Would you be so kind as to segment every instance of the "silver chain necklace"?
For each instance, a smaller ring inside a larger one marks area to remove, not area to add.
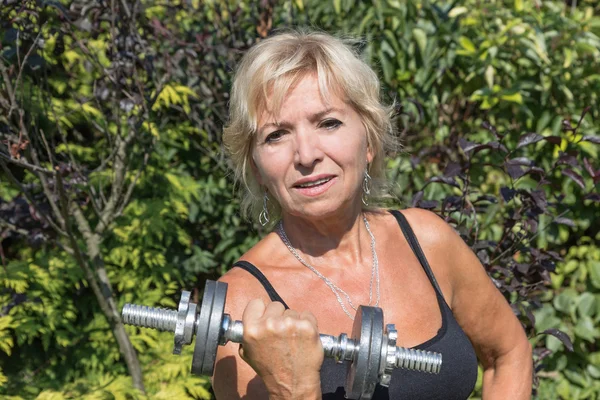
[[[357,311],[357,307],[353,303],[348,294],[302,258],[296,249],[291,245],[290,241],[285,232],[282,221],[280,221],[277,227],[277,232],[289,250],[299,262],[309,269],[322,280],[329,287],[336,297],[338,302],[345,313],[352,321],[354,318],[347,309],[342,300],[341,295],[343,294],[351,308]],[[370,306],[372,301],[373,283],[375,276],[376,278],[376,301],[374,306],[377,307],[380,301],[380,285],[378,259],[375,247],[375,239],[365,215],[363,213],[363,219],[366,228],[371,240],[371,249],[373,262],[372,267],[369,292],[369,301],[368,305]]]

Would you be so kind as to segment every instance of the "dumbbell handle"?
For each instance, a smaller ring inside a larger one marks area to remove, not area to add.
[[[178,311],[160,308],[154,308],[140,305],[126,304],[122,311],[123,320],[125,324],[151,328],[163,331],[176,332],[178,317]],[[395,346],[395,360],[388,360],[394,367],[438,374],[442,361],[441,354],[432,352]],[[324,351],[325,357],[332,358],[339,362],[352,361],[355,353],[359,350],[358,344],[344,333],[336,337],[331,335],[320,334],[320,338]],[[243,325],[241,321],[234,321],[228,314],[224,314],[219,340],[219,345],[224,345],[228,342],[241,343],[243,335]],[[198,331],[198,320],[196,319],[193,326],[193,335]],[[191,336],[190,341],[182,344],[191,344]],[[179,353],[176,346],[175,353]]]

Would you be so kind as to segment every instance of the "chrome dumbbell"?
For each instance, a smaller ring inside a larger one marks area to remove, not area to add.
[[[397,331],[391,323],[384,328],[383,311],[378,307],[359,306],[355,317],[351,337],[344,333],[337,336],[319,334],[326,357],[335,358],[339,363],[348,362],[346,386],[346,397],[352,399],[371,399],[377,383],[387,387],[390,383],[391,373],[396,367],[436,374],[440,371],[442,360],[442,354],[396,346]],[[241,321],[234,321],[224,310],[228,284],[207,280],[203,298],[199,311],[196,304],[190,302],[190,292],[183,291],[177,311],[136,305],[126,304],[122,311],[124,323],[144,327],[174,332],[174,354],[180,354],[183,345],[191,344],[195,334],[196,338],[191,371],[197,375],[212,375],[218,346],[230,342],[241,343],[243,336],[243,326]]]

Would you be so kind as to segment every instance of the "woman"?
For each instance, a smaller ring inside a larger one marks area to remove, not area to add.
[[[278,34],[255,45],[244,57],[237,70],[230,103],[230,121],[224,132],[224,141],[245,196],[243,203],[245,214],[257,216],[263,225],[275,224],[274,230],[247,252],[221,280],[229,284],[226,311],[244,323],[244,344],[220,347],[212,383],[218,399],[291,399],[344,398],[345,366],[324,358],[318,332],[333,335],[351,332],[356,307],[361,304],[382,307],[386,323],[394,323],[398,331],[397,345],[441,352],[444,360],[439,376],[403,370],[394,371],[389,389],[378,386],[374,399],[466,399],[472,391],[477,377],[477,358],[483,366],[483,399],[524,399],[530,397],[532,372],[531,349],[521,325],[475,256],[455,232],[435,214],[417,209],[390,212],[368,206],[384,193],[384,155],[392,143],[391,111],[380,103],[379,82],[374,72],[343,42],[323,33],[292,33]]]

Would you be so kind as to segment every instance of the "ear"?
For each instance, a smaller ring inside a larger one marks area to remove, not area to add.
[[[371,164],[374,158],[374,153],[369,145],[368,144],[367,151],[367,164]]]

